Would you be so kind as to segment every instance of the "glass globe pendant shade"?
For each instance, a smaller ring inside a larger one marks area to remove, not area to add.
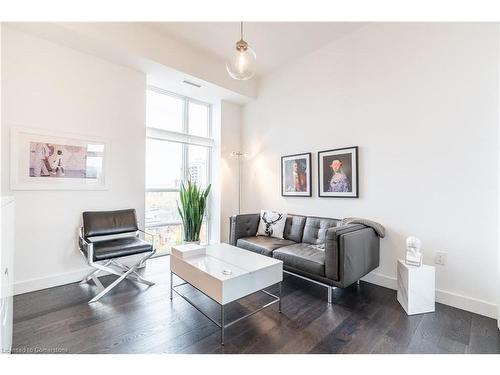
[[[237,42],[235,47],[229,59],[226,63],[226,68],[228,73],[233,79],[240,80],[247,80],[251,78],[255,75],[256,69],[256,55],[254,51],[248,45],[245,41],[241,40]]]

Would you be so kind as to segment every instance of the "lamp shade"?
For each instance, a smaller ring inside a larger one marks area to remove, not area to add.
[[[232,52],[229,58],[226,63],[226,68],[228,73],[233,79],[240,80],[246,80],[250,79],[255,75],[256,69],[256,54],[249,45],[245,42],[241,40],[237,43]]]

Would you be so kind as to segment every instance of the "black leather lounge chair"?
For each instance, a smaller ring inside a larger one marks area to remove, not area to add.
[[[144,279],[136,272],[138,267],[157,252],[152,244],[139,238],[140,232],[153,238],[154,236],[139,229],[138,227],[135,209],[125,209],[127,210],[110,211],[83,212],[83,225],[80,229],[79,240],[79,250],[86,259],[89,265],[96,269],[79,283],[83,284],[92,280],[99,289],[99,293],[88,303],[96,302],[126,278],[150,286],[155,284]],[[100,272],[105,272],[119,276],[115,281],[105,288],[97,276]],[[130,267],[118,262],[118,260],[139,254],[144,254],[134,265]]]

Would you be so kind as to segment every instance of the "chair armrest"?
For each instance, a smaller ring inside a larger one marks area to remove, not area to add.
[[[379,252],[380,240],[375,231],[371,228],[361,224],[350,224],[331,228],[327,231],[325,245],[325,272],[327,277],[340,282],[343,287],[347,287],[379,266]]]
[[[151,240],[150,242],[153,246],[154,250],[156,247],[157,238],[160,237],[156,234],[153,234],[140,229],[136,229],[138,230],[136,231],[141,233],[144,234],[144,237],[149,236]],[[137,236],[139,237],[139,233],[138,234]]]
[[[80,227],[79,232],[78,244],[81,252],[85,252],[87,257],[87,258],[90,262],[93,261],[93,244],[91,240],[83,235],[83,227]]]
[[[231,245],[236,246],[237,240],[240,238],[255,236],[257,232],[260,219],[260,214],[240,214],[238,215],[234,215],[230,217],[230,234],[229,239]]]

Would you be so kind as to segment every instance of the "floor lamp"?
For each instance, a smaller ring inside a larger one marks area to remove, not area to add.
[[[231,154],[232,157],[237,157],[238,163],[238,214],[242,213],[241,212],[241,159],[242,157],[246,158],[249,154],[239,151],[233,151]]]

